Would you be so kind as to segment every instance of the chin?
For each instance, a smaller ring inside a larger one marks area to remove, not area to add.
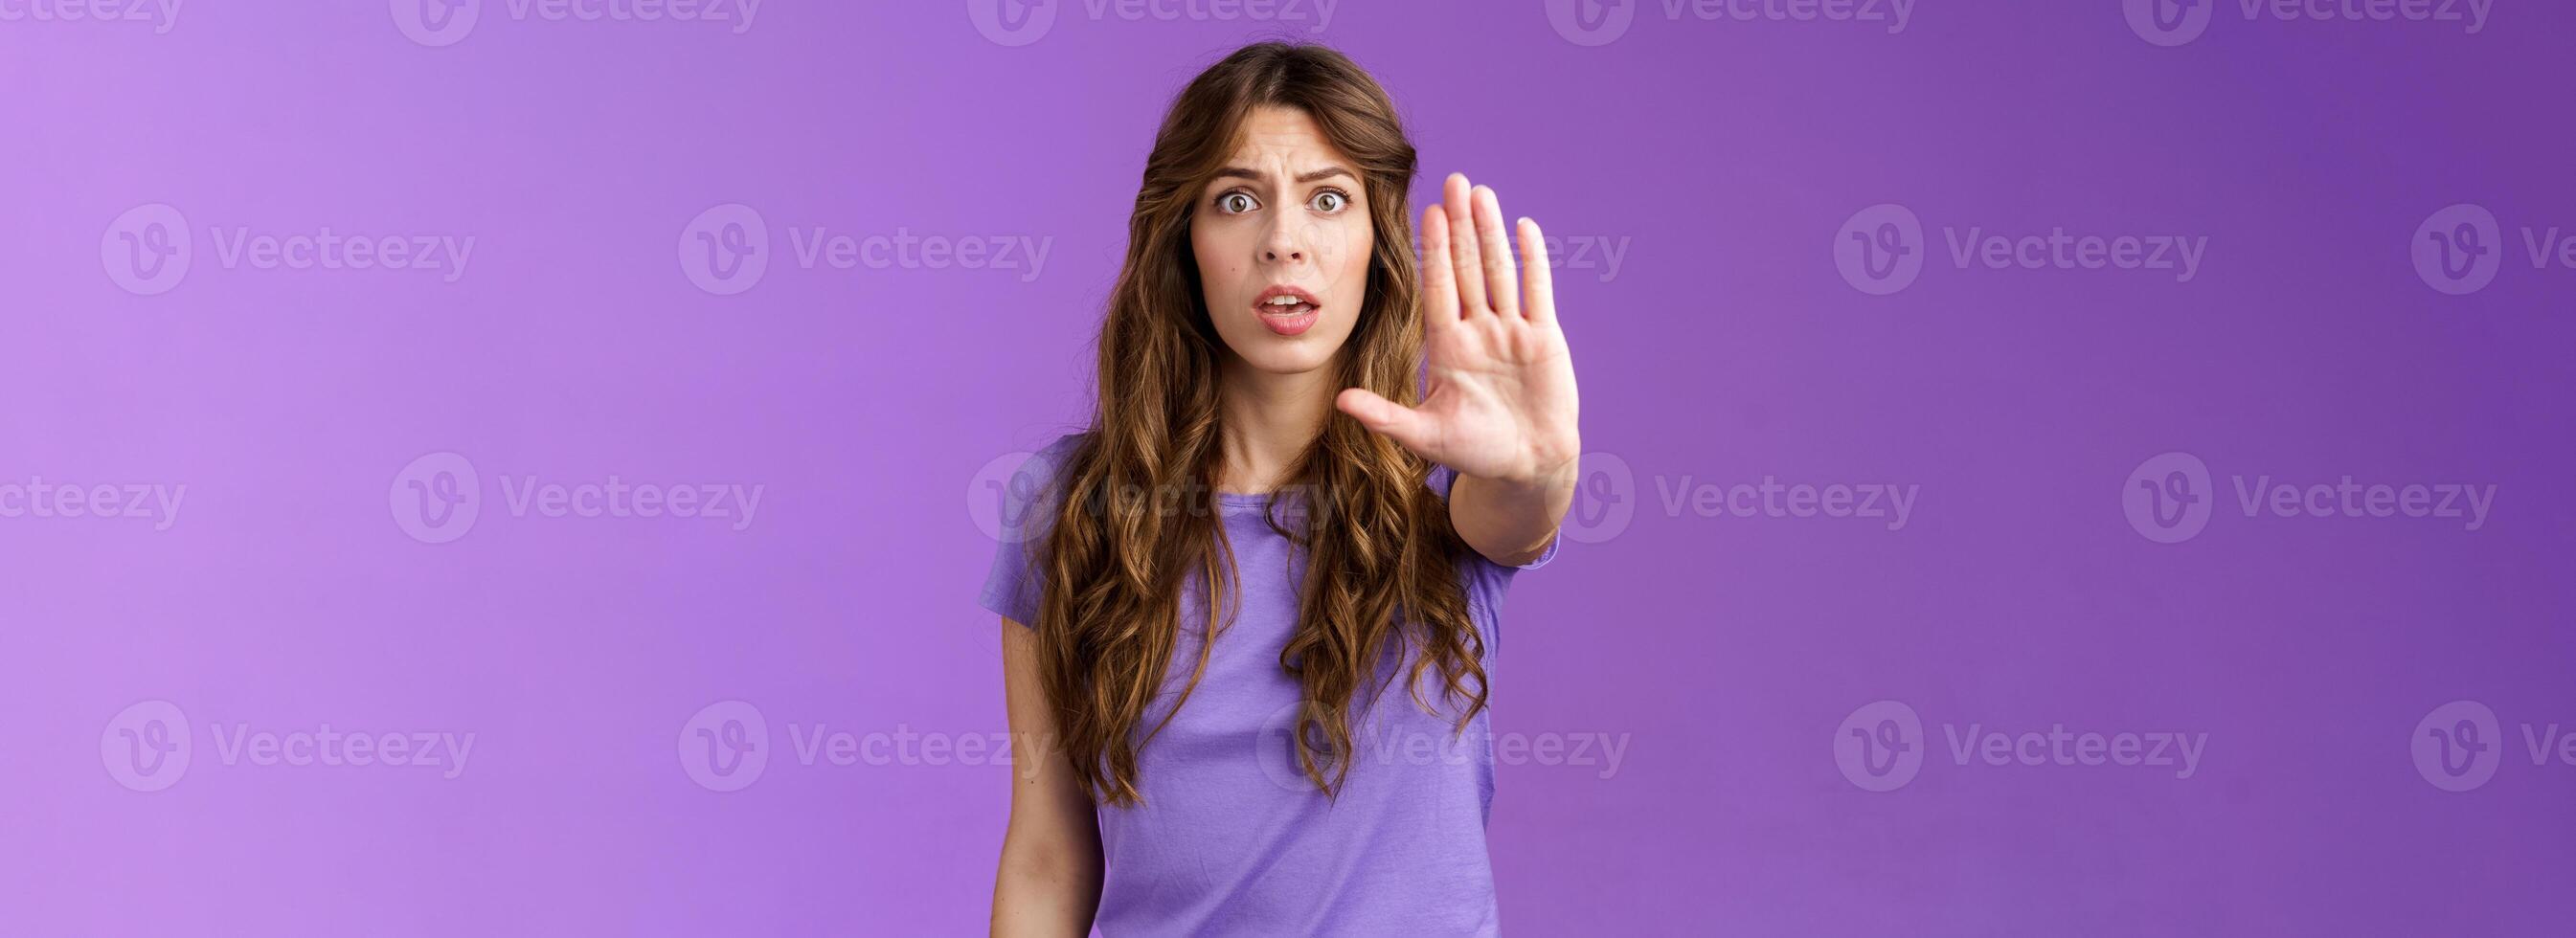
[[[1332,357],[1331,350],[1320,345],[1301,343],[1294,347],[1278,347],[1286,344],[1273,342],[1274,347],[1252,349],[1248,355],[1240,348],[1236,354],[1255,370],[1272,374],[1303,374],[1323,367],[1330,363]]]
[[[1225,336],[1230,350],[1247,365],[1257,371],[1273,374],[1301,374],[1330,365],[1345,335],[1324,336],[1321,329],[1312,330],[1296,338],[1282,338],[1258,323],[1242,323],[1240,335]]]

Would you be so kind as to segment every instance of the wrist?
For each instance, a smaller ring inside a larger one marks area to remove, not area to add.
[[[1512,490],[1533,493],[1572,488],[1580,475],[1579,458],[1568,458],[1555,464],[1536,467],[1525,472],[1487,478],[1487,482]]]

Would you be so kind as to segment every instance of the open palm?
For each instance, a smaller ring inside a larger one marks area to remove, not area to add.
[[[1419,407],[1406,408],[1363,388],[1347,388],[1335,399],[1338,407],[1416,454],[1468,476],[1515,481],[1538,480],[1562,471],[1580,455],[1575,374],[1554,306],[1548,256],[1537,223],[1523,217],[1517,228],[1523,264],[1516,267],[1497,198],[1489,187],[1471,187],[1464,175],[1450,174],[1444,186],[1444,204],[1428,209],[1423,220],[1423,303],[1428,392]]]

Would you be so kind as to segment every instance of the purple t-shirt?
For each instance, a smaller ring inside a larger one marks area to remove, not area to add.
[[[1427,714],[1411,698],[1398,648],[1387,660],[1388,680],[1372,713],[1352,720],[1354,756],[1337,803],[1315,789],[1297,765],[1288,733],[1301,688],[1277,663],[1294,628],[1304,563],[1261,518],[1270,496],[1223,494],[1216,496],[1237,566],[1239,618],[1219,632],[1204,675],[1176,716],[1139,751],[1141,807],[1096,807],[1106,868],[1095,925],[1102,935],[1493,935],[1499,932],[1486,835],[1494,778],[1488,708],[1453,739],[1451,727],[1461,704],[1443,693],[1436,667],[1425,673],[1421,693],[1441,714]],[[1055,502],[1055,473],[1068,463],[1080,436],[1068,433],[1026,462],[1006,489],[1003,539],[980,597],[983,607],[1025,624],[1034,621],[1043,571],[1029,568],[1024,541],[1043,538],[1051,514],[1026,510],[1036,497]],[[1474,623],[1485,639],[1489,707],[1502,697],[1494,666],[1501,602],[1516,572],[1546,565],[1557,553],[1560,535],[1529,565],[1505,568],[1470,551],[1458,563]],[[1160,720],[1190,678],[1205,625],[1204,596],[1193,576],[1183,591],[1179,640],[1163,691],[1139,732]],[[1455,471],[1435,465],[1429,483],[1445,497]],[[1283,505],[1283,524],[1297,517]]]

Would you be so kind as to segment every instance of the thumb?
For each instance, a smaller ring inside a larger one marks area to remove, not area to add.
[[[1402,406],[1364,388],[1350,388],[1340,392],[1335,401],[1337,408],[1359,420],[1366,427],[1385,436],[1426,459],[1437,462],[1440,457],[1431,451],[1436,435],[1432,419],[1419,410]]]

